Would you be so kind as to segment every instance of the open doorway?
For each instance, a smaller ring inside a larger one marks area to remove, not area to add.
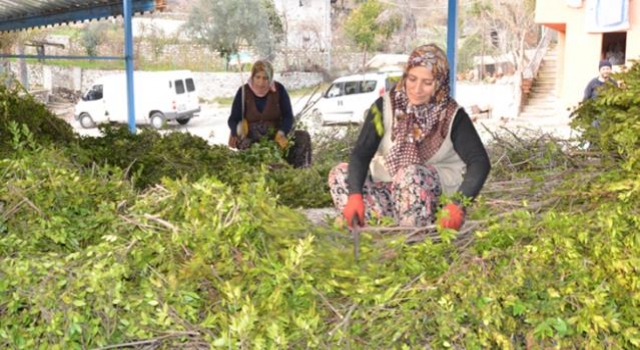
[[[603,59],[608,59],[612,65],[624,65],[626,61],[626,52],[627,32],[614,32],[612,33],[603,33],[603,39],[602,43],[601,54]]]

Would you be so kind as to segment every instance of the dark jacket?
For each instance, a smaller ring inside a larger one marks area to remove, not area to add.
[[[594,99],[597,97],[597,93],[601,86],[605,85],[606,84],[612,84],[617,85],[617,83],[614,79],[610,78],[605,82],[601,81],[597,76],[596,78],[594,78],[590,81],[585,89],[584,93],[583,102],[589,99]]]

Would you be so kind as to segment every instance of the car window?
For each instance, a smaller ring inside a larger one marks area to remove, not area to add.
[[[103,85],[99,84],[101,85],[95,85],[88,91],[84,97],[84,100],[87,101],[99,100],[103,98]]]
[[[375,80],[369,80],[365,81],[361,81],[360,84],[360,92],[362,93],[366,93],[375,91],[377,83],[377,81]]]
[[[333,83],[327,90],[325,94],[326,99],[327,98],[338,97],[343,95],[344,84],[342,83]]]
[[[194,82],[192,78],[188,78],[184,81],[186,81],[186,87],[188,92],[191,92],[195,91],[195,86]]]
[[[184,82],[181,80],[175,80],[175,90],[177,94],[181,94],[185,93],[185,89]]]
[[[353,81],[349,82],[345,82],[344,87],[344,94],[347,95],[355,94],[359,92],[358,86],[360,82],[356,81]]]

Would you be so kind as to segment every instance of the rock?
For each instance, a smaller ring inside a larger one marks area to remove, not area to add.
[[[335,219],[339,214],[339,213],[335,208],[331,207],[332,208],[319,208],[301,209],[301,211],[310,221],[316,225],[320,225],[322,224],[327,225],[331,225]]]

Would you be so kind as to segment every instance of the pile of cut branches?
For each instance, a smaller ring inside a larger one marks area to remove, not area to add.
[[[625,80],[632,93],[584,104],[584,111],[600,109],[600,135],[588,129],[583,135],[596,135],[597,152],[585,152],[546,136],[495,135],[490,150],[494,168],[461,233],[421,231],[415,228],[379,228],[362,232],[360,258],[355,261],[351,236],[343,229],[311,224],[302,214],[281,202],[282,189],[264,166],[252,166],[253,173],[244,173],[243,163],[204,150],[187,150],[182,154],[209,162],[194,179],[181,173],[189,159],[171,159],[157,167],[175,176],[161,176],[142,189],[134,187],[135,177],[163,159],[136,152],[145,167],[120,167],[116,161],[88,163],[71,141],[63,147],[44,142],[23,124],[9,122],[6,150],[0,164],[0,277],[0,347],[5,348],[255,348],[350,348],[357,349],[436,348],[471,349],[605,348],[628,349],[640,347],[640,277],[640,184],[638,154],[638,104],[628,102],[640,96],[640,78]],[[221,180],[226,173],[207,173],[216,170],[214,162],[233,164],[228,183]],[[268,151],[243,155],[243,162],[273,159]],[[138,140],[114,140],[116,148],[139,147]],[[303,171],[295,181],[326,183],[322,175],[312,179]],[[160,150],[168,146],[156,135],[146,135]],[[189,145],[187,137],[167,138],[174,144]],[[296,195],[300,187],[287,187],[288,196]],[[108,158],[108,141],[98,148]],[[615,113],[610,123],[604,110]],[[343,145],[332,150],[343,155]],[[623,122],[622,111],[630,112]]]
[[[468,218],[458,233],[440,231],[435,224],[424,227],[402,227],[385,224],[384,219],[360,230],[362,234],[369,234],[381,241],[401,239],[408,243],[415,243],[428,239],[435,243],[453,240],[462,250],[470,244],[475,231],[485,229],[490,219],[494,220],[511,216],[518,212],[526,211],[533,215],[540,215],[556,208],[561,198],[556,195],[556,190],[565,186],[567,180],[583,174],[585,168],[590,168],[589,174],[593,177],[605,169],[599,169],[602,152],[586,151],[576,146],[578,140],[566,140],[560,139],[549,133],[517,133],[504,128],[498,131],[490,131],[493,141],[487,146],[492,162],[492,171],[476,203],[472,203],[468,208]]]

